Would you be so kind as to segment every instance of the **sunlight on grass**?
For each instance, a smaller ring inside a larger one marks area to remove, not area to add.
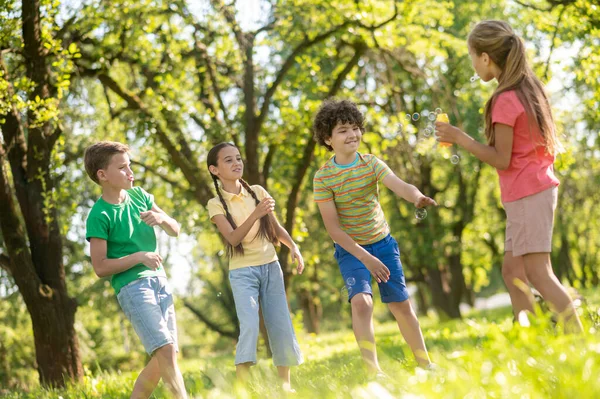
[[[296,398],[444,398],[600,398],[600,340],[596,331],[600,317],[598,305],[589,305],[580,310],[587,333],[583,336],[565,335],[553,325],[550,315],[529,316],[530,326],[524,327],[513,323],[510,309],[472,313],[462,320],[442,322],[425,318],[422,322],[426,342],[433,360],[440,366],[439,370],[431,372],[416,368],[414,359],[393,322],[376,325],[377,349],[382,367],[389,378],[372,378],[366,375],[351,329],[317,335],[300,334],[299,340],[307,362],[292,370],[292,384],[297,390]],[[245,388],[236,385],[232,354],[200,359],[183,359],[181,363],[187,388],[193,398],[286,398],[271,360],[262,358],[252,370],[252,379]],[[6,398],[52,398],[59,399],[102,398],[127,398],[136,376],[136,372],[103,372],[95,375],[87,374],[82,384],[62,390],[36,390],[26,393],[11,393]],[[162,398],[166,392],[162,386],[155,393],[154,398]]]

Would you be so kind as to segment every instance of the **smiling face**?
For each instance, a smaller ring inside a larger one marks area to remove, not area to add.
[[[208,168],[212,174],[223,180],[236,180],[241,178],[243,174],[243,162],[239,150],[233,146],[225,146],[218,152],[216,165],[212,165]]]
[[[130,166],[131,165],[128,153],[117,153],[112,156],[106,168],[98,170],[97,174],[100,184],[104,187],[108,187],[116,189],[122,189],[127,190],[133,188],[134,177]]]
[[[349,123],[343,124],[339,123],[333,128],[331,137],[325,140],[326,144],[332,147],[335,154],[344,155],[350,155],[358,150],[361,141],[362,133],[361,129],[357,125]]]

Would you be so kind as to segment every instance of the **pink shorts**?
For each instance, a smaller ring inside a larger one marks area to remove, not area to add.
[[[513,256],[519,256],[531,253],[550,253],[552,248],[552,235],[554,218],[554,214],[557,204],[558,187],[555,186],[538,193],[514,201],[503,203],[507,215],[505,245],[505,252],[513,251]]]

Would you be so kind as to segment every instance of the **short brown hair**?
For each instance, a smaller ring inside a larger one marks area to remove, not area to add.
[[[129,147],[125,144],[109,141],[103,141],[94,144],[86,148],[84,156],[84,163],[86,171],[89,176],[95,183],[100,184],[97,176],[97,172],[102,169],[106,169],[113,155],[120,153],[126,153],[129,151]]]
[[[356,104],[348,100],[329,99],[323,103],[318,111],[313,123],[314,137],[318,144],[325,146],[330,152],[334,149],[324,142],[332,136],[333,130],[338,123],[343,124],[352,124],[358,126],[363,133],[364,131],[364,118]]]

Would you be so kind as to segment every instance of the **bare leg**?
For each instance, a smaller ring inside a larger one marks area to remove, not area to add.
[[[160,371],[157,358],[153,356],[137,378],[131,395],[131,399],[148,399],[156,387],[161,377]]]
[[[512,251],[505,252],[502,268],[502,275],[510,296],[514,314],[516,318],[521,311],[528,311],[533,313],[533,296],[528,286],[528,279],[525,270],[523,256],[514,257]]]
[[[175,348],[173,344],[168,344],[156,350],[153,355],[157,360],[161,375],[166,387],[170,391],[174,398],[181,399],[187,399],[187,396],[182,375],[177,364],[176,353]]]
[[[285,392],[291,393],[295,393],[296,391],[291,387],[290,368],[289,366],[277,366],[278,374],[282,381],[282,387]]]
[[[431,363],[424,341],[419,322],[414,312],[409,300],[401,302],[393,302],[388,304],[389,308],[396,320],[402,335],[412,351],[417,361],[420,366],[426,366]]]
[[[580,333],[583,329],[581,322],[570,297],[565,288],[556,277],[552,269],[549,253],[531,253],[523,256],[525,267],[525,271],[529,280],[542,296],[550,305],[554,311],[558,313],[559,320],[564,320],[565,324],[565,331]]]
[[[374,328],[372,319],[373,307],[373,298],[368,294],[360,293],[351,298],[352,316],[352,324],[354,333],[361,352],[362,357],[370,371],[377,372],[381,371],[378,363],[374,335]]]
[[[245,382],[248,380],[250,371],[250,367],[251,367],[253,363],[252,362],[248,362],[246,363],[241,363],[236,365],[236,375],[237,379],[241,382]]]

